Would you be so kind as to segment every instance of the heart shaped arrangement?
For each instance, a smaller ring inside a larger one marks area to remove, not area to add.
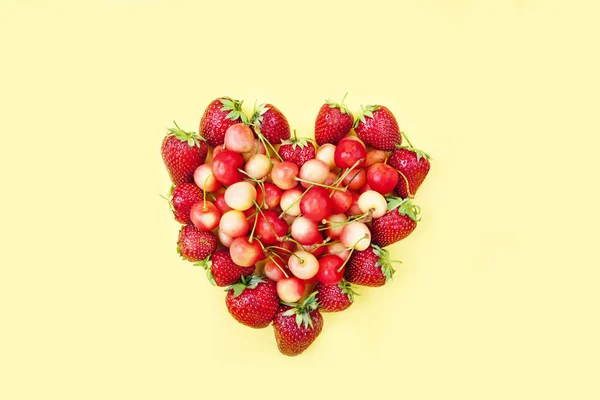
[[[199,133],[184,131],[177,125],[166,134],[161,147],[162,156],[173,185],[168,199],[176,221],[182,224],[177,243],[177,250],[181,257],[206,270],[209,281],[214,285],[226,288],[225,307],[238,322],[253,328],[266,328],[272,323],[278,348],[284,355],[295,356],[307,349],[323,329],[323,312],[339,312],[351,306],[356,294],[352,285],[383,286],[395,272],[386,247],[407,237],[417,227],[420,209],[411,201],[430,169],[429,155],[414,148],[389,109],[381,105],[364,106],[356,120],[345,104],[328,101],[320,107],[316,117],[314,139],[298,137],[281,111],[271,104],[257,105],[249,118],[242,110],[242,101],[222,96],[209,104],[200,121]]]

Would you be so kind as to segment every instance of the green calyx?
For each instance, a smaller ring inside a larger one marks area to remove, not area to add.
[[[350,114],[350,112],[346,106],[344,105],[344,101],[348,94],[346,92],[341,102],[339,103],[329,100],[331,99],[326,99],[325,103],[331,108],[339,108],[341,113],[344,114]]]
[[[226,118],[234,121],[241,120],[242,123],[247,124],[248,122],[248,118],[242,110],[243,100],[241,101],[228,97],[224,97],[220,99],[222,106],[221,111],[229,111]]]
[[[420,207],[412,203],[412,201],[408,198],[404,199],[397,197],[390,196],[386,198],[388,205],[388,212],[397,208],[400,215],[406,215],[414,221],[417,222],[421,220],[420,215]]]
[[[310,313],[318,308],[319,304],[316,298],[317,291],[313,291],[301,304],[297,303],[292,303],[282,302],[282,304],[293,307],[282,314],[285,316],[291,316],[295,315],[295,319],[296,323],[299,328],[302,326],[307,329],[309,326],[312,330],[314,327],[313,322],[311,316],[310,318]]]
[[[185,131],[179,127],[177,123],[173,121],[176,127],[177,128],[169,128],[167,136],[173,136],[182,142],[186,142],[191,147],[200,147],[200,141],[204,141],[204,138],[199,135],[198,133]]]
[[[347,295],[350,302],[354,302],[354,296],[360,296],[360,294],[355,291],[354,290],[351,284],[344,279],[342,279],[342,280],[338,285],[342,292],[343,293]]]
[[[255,289],[260,282],[265,282],[264,276],[251,275],[247,277],[243,276],[241,277],[240,281],[232,285],[228,286],[225,290],[227,292],[233,289],[233,298],[237,297],[246,289]]]
[[[366,117],[373,118],[373,112],[379,110],[380,106],[376,105],[372,105],[362,106],[361,104],[361,112],[354,121],[353,128],[356,128],[360,122],[366,123]]]
[[[390,257],[389,251],[376,245],[372,244],[373,251],[379,258],[375,265],[380,268],[384,276],[385,276],[386,282],[390,280],[393,276],[396,271],[391,264],[395,262],[398,263],[403,263],[398,260],[391,260]]]
[[[426,158],[424,159],[431,160],[431,156],[427,153],[422,150],[414,148],[411,142],[408,137],[404,131],[401,131],[401,134],[408,143],[408,146],[402,146],[397,144],[395,148],[401,148],[409,150],[415,153],[417,157],[417,162],[419,162],[421,158]]]
[[[287,144],[291,144],[294,151],[298,146],[302,148],[307,146],[309,142],[315,141],[311,138],[301,138],[297,137],[297,134],[295,128],[294,130],[294,135],[290,139],[282,141],[281,143],[282,145]]]
[[[258,106],[255,105],[252,115],[250,119],[249,124],[254,126],[260,129],[263,121],[263,115],[271,108],[267,107],[266,108],[266,103],[264,103]]]
[[[213,286],[217,286],[213,276],[211,266],[212,268],[212,262],[210,254],[206,259],[200,261],[193,264],[193,265],[197,267],[201,267],[205,269],[207,278],[209,281]]]

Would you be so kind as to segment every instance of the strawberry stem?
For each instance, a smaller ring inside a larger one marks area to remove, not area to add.
[[[399,132],[401,133],[401,134],[408,143],[411,148],[414,148],[410,140],[407,135],[406,135],[404,131]]]

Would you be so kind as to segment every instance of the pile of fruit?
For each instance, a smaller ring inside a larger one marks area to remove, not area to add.
[[[405,238],[416,228],[420,209],[411,201],[430,169],[429,155],[413,147],[389,109],[381,105],[364,106],[356,120],[345,104],[328,101],[319,108],[315,124],[314,139],[297,136],[280,110],[271,104],[256,106],[249,118],[242,109],[242,101],[224,96],[211,102],[200,120],[199,133],[184,131],[178,126],[169,130],[162,143],[161,154],[173,184],[168,200],[176,221],[182,224],[176,246],[181,257],[206,270],[209,281],[214,285],[226,288],[226,308],[237,321],[252,328],[265,328],[272,323],[279,351],[292,357],[305,351],[321,332],[323,325],[322,312],[339,312],[351,306],[356,294],[351,284],[382,287],[392,276],[395,270],[386,247]]]

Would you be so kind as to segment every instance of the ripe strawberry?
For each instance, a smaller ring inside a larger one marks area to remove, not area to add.
[[[261,135],[271,144],[280,144],[281,142],[290,138],[290,126],[285,116],[281,112],[281,111],[271,104],[263,104],[255,108],[251,121],[251,123],[255,126],[255,130],[260,139]]]
[[[322,330],[323,326],[323,319],[321,314],[318,309],[318,303],[315,297],[317,292],[313,292],[302,304],[292,303],[283,303],[279,308],[273,320],[273,326],[278,348],[282,354],[289,356],[295,356],[300,354],[310,346],[318,336]]]
[[[226,130],[232,125],[240,122],[247,123],[248,119],[242,110],[242,103],[244,102],[228,97],[222,97],[212,101],[205,110],[200,122],[199,132],[211,146],[218,146],[223,144]]]
[[[191,207],[197,202],[203,200],[203,192],[198,186],[192,183],[180,183],[182,184],[175,185],[171,187],[170,196],[167,200],[168,200],[175,218],[175,220],[182,224],[192,224],[190,213]]]
[[[355,120],[354,125],[355,131],[360,139],[364,141],[366,145],[380,150],[391,151],[395,149],[396,145],[400,145],[402,141],[398,124],[394,116],[389,109],[384,106],[378,105],[369,105],[364,107],[361,115]]]
[[[217,240],[216,236],[212,233],[202,231],[192,225],[185,225],[180,228],[177,245],[177,250],[182,258],[192,262],[196,262],[205,259],[216,250]]]
[[[324,312],[337,312],[342,311],[350,307],[354,301],[354,296],[358,294],[353,290],[351,285],[347,281],[343,280],[339,284],[329,285],[318,283],[315,289],[317,293],[316,298],[319,304],[320,310]]]
[[[227,288],[228,293],[225,300],[228,311],[238,322],[253,328],[265,328],[270,324],[279,308],[279,298],[277,294],[275,282],[265,277],[259,276],[253,276],[246,278],[242,276],[241,281]]]
[[[233,261],[228,250],[222,250],[216,252],[208,257],[194,264],[195,266],[199,266],[206,269],[207,277],[211,284],[221,287],[232,285],[240,280],[241,276],[249,276],[255,271],[255,266],[243,267],[237,265]]]
[[[199,135],[193,132],[187,132],[183,130],[175,123],[176,128],[168,129],[169,133],[165,137],[161,146],[161,151],[162,157],[173,184],[177,184],[189,182],[193,182],[193,174],[197,167],[204,163],[208,150],[208,146]]]
[[[410,199],[404,199],[392,197],[388,197],[388,212],[379,218],[374,219],[371,226],[372,238],[372,243],[381,247],[385,247],[397,242],[405,238],[416,228],[419,218],[420,208],[412,203]]]
[[[404,132],[401,132],[407,141],[409,145],[397,148],[391,153],[388,160],[388,164],[396,169],[400,173],[396,190],[399,196],[403,198],[413,198],[422,183],[426,177],[430,169],[430,156],[422,150],[415,149]]]
[[[343,103],[347,93],[340,104],[333,102],[328,99],[321,107],[318,113],[315,123],[315,140],[319,146],[328,143],[336,144],[345,136],[349,133],[352,128],[354,120],[353,115]]]
[[[288,161],[296,164],[299,168],[307,161],[315,158],[316,151],[314,146],[310,139],[304,138],[298,138],[294,129],[294,135],[291,139],[283,140],[278,152],[283,161]]]
[[[351,257],[345,269],[345,280],[359,285],[375,287],[383,286],[393,275],[396,272],[391,263],[400,261],[393,261],[389,259],[389,252],[376,245],[372,245],[364,251],[355,251]]]

